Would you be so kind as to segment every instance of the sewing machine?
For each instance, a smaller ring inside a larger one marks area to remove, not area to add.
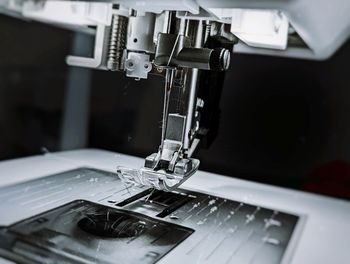
[[[349,202],[234,179],[198,171],[201,162],[194,156],[201,144],[210,144],[213,139],[212,131],[215,127],[215,108],[218,101],[212,101],[212,95],[222,85],[225,74],[236,52],[311,59],[325,59],[331,56],[350,36],[350,3],[346,0],[332,2],[315,0],[265,1],[154,0],[150,1],[128,0],[90,2],[60,1],[19,1],[9,0],[0,3],[0,12],[20,18],[36,20],[92,35],[95,39],[93,57],[70,55],[66,58],[67,65],[112,71],[123,71],[127,77],[142,81],[152,74],[164,77],[164,102],[160,148],[143,160],[133,157],[95,150],[83,150],[50,154],[0,163],[1,185],[0,256],[14,262],[27,263],[47,262],[90,263],[153,263],[158,261],[166,263],[185,262],[214,263],[347,263],[349,257],[346,242],[350,234],[350,225],[346,220],[349,216]]]

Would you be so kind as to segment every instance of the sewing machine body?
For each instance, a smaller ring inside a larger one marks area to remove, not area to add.
[[[163,198],[150,195],[149,188],[132,188],[128,190],[115,174],[115,165],[119,165],[135,167],[142,166],[142,159],[130,156],[105,151],[88,149],[48,154],[9,161],[0,162],[0,173],[1,184],[0,195],[2,199],[0,225],[22,235],[31,232],[32,240],[39,242],[46,239],[52,242],[51,247],[61,249],[62,244],[69,248],[71,255],[80,250],[90,256],[101,256],[101,260],[114,262],[116,255],[119,259],[126,258],[135,250],[135,257],[150,263],[173,263],[198,261],[202,263],[234,263],[234,261],[252,261],[256,263],[347,263],[349,256],[347,245],[350,229],[348,221],[350,204],[342,200],[250,182],[220,175],[199,171],[176,192],[173,201],[167,202]],[[159,233],[141,233],[152,237],[141,238],[127,237],[114,240],[109,237],[87,234],[77,224],[87,214],[82,209],[91,210],[97,206],[110,211],[111,219],[114,212],[130,213],[149,223],[157,223],[165,229],[171,227],[168,231],[177,230],[182,236],[164,235],[164,230],[159,227]],[[23,252],[24,246],[20,236],[13,249],[14,255],[34,257]],[[119,247],[130,245],[123,250],[112,253],[111,247],[116,240],[120,243]],[[79,234],[85,234],[78,244],[71,242],[68,234],[79,241]],[[59,258],[52,251],[46,255],[55,261]],[[82,211],[69,219],[67,214],[78,210]],[[152,239],[152,247],[144,246]],[[87,247],[82,241],[91,240]],[[136,249],[137,245],[142,242],[143,247]],[[35,255],[35,242],[31,252]],[[67,224],[74,229],[64,229]],[[168,211],[169,204],[175,211]],[[41,233],[37,230],[44,224]],[[30,240],[24,241],[31,246]],[[176,201],[184,201],[176,205]]]

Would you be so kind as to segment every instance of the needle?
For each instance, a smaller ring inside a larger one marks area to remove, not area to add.
[[[170,95],[174,80],[174,76],[175,70],[173,69],[167,69],[166,72],[165,92],[164,97],[163,116],[162,130],[161,147],[161,152],[163,148],[163,145],[165,139],[167,126],[168,115],[169,107],[169,101]]]

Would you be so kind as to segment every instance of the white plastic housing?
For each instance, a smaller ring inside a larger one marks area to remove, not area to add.
[[[0,12],[19,17],[29,18],[49,23],[65,25],[70,24],[73,29],[89,25],[106,24],[110,23],[110,9],[112,5],[118,3],[127,8],[132,8],[140,14],[147,12],[159,13],[165,10],[185,11],[199,19],[203,13],[203,19],[219,20],[228,23],[232,23],[232,31],[242,40],[235,48],[235,52],[259,54],[321,60],[329,58],[350,36],[350,0],[219,0],[112,0],[96,0],[96,2],[88,1],[48,1],[25,0],[21,1],[13,0],[0,0]],[[271,23],[272,27],[266,27],[266,19],[261,17],[262,12],[278,12],[282,14],[281,25],[275,34],[264,34],[274,29],[275,23]],[[287,39],[286,24],[290,24],[289,31],[296,31],[306,45],[293,46],[286,45]]]
[[[312,59],[326,59],[333,55],[338,48],[349,38],[350,32],[350,1],[348,0],[252,0],[197,0],[197,3],[203,8],[207,10],[214,8],[220,8],[224,9],[228,12],[232,9],[264,9],[279,10],[284,13],[293,27],[310,49],[298,47],[289,47],[284,51],[268,49],[258,49],[250,47],[241,43],[235,47],[235,52],[283,56]]]

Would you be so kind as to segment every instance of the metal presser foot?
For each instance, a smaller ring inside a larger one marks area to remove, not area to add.
[[[146,158],[145,166],[140,169],[134,169],[121,166],[117,167],[117,173],[120,179],[126,183],[138,186],[146,186],[154,188],[165,191],[171,191],[175,189],[184,182],[192,176],[198,169],[200,164],[199,160],[190,158],[186,159],[180,159],[175,165],[174,171],[170,172],[162,168],[158,169],[154,169],[151,167],[147,167],[147,165],[152,165],[156,162],[155,158],[159,154],[155,153]]]

